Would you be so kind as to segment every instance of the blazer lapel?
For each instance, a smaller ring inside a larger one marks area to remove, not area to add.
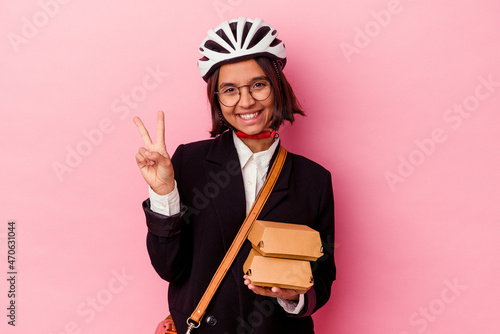
[[[245,211],[246,204],[244,187],[239,160],[230,131],[228,131],[214,141],[203,163],[207,182],[206,186],[212,188],[212,200],[215,212],[218,218],[224,249],[227,251],[245,218]]]
[[[291,154],[289,153],[286,159],[281,172],[272,192],[262,210],[259,216],[259,219],[265,220],[265,218],[269,212],[270,212],[284,199],[288,192],[289,187],[289,183],[292,167],[292,163]],[[269,169],[270,169],[276,158],[279,147],[276,150],[276,151],[271,160]]]

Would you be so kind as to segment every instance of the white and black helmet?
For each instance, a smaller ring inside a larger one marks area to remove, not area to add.
[[[243,17],[233,20],[224,22],[214,29],[209,30],[199,49],[203,56],[198,62],[200,74],[206,82],[213,73],[214,70],[224,64],[231,63],[252,58],[259,56],[266,56],[277,62],[279,66],[283,69],[286,63],[286,50],[283,42],[277,38],[278,32],[259,18],[253,20]]]

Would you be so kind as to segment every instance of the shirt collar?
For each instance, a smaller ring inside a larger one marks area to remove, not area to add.
[[[244,143],[240,138],[238,138],[234,131],[232,131],[233,139],[236,148],[240,163],[241,168],[244,168],[252,156],[259,159],[262,166],[267,168],[269,165],[272,157],[279,143],[279,138],[274,141],[270,148],[264,151],[253,153]]]

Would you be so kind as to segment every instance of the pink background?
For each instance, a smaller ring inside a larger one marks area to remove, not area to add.
[[[0,69],[1,225],[0,327],[2,333],[152,333],[158,321],[167,314],[166,285],[151,268],[145,246],[146,230],[141,205],[148,192],[133,158],[142,141],[131,119],[137,114],[153,129],[157,109],[166,111],[168,148],[172,153],[179,143],[208,138],[209,120],[204,84],[196,68],[197,48],[208,29],[237,16],[260,17],[277,28],[290,56],[285,71],[308,115],[280,132],[286,148],[319,162],[333,172],[337,216],[336,256],[338,275],[330,302],[314,315],[317,333],[361,334],[396,334],[435,333],[444,334],[499,333],[500,290],[498,286],[500,243],[500,160],[498,156],[500,112],[500,2],[495,0],[273,1],[262,0],[168,1],[104,1],[34,0],[0,2]],[[17,223],[17,246],[16,327],[7,326],[7,223],[12,219]]]

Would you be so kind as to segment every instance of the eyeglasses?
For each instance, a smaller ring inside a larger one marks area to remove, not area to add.
[[[261,101],[266,100],[270,96],[271,92],[271,83],[266,79],[259,79],[253,81],[248,85],[243,85],[238,87],[234,86],[225,86],[221,88],[218,92],[215,92],[218,96],[220,103],[227,107],[233,107],[239,102],[241,97],[241,93],[240,89],[244,87],[248,87],[250,94],[254,100]]]

